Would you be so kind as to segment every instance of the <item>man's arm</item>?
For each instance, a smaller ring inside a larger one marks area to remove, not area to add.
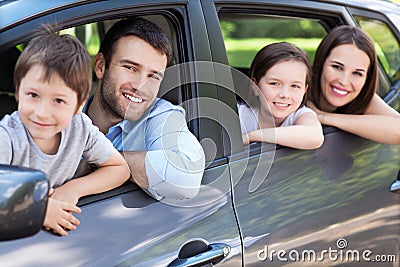
[[[139,185],[141,188],[148,189],[148,179],[146,173],[145,161],[146,153],[145,151],[138,151],[134,152],[128,152],[122,153],[127,163],[130,167],[131,175],[130,180],[135,183]]]
[[[203,150],[198,140],[187,128],[184,111],[180,108],[166,111],[149,118],[146,123],[145,135],[146,151],[137,151],[129,152],[129,142],[137,136],[138,132],[130,132],[124,141],[125,150],[123,154],[130,168],[132,176],[132,180],[145,189],[155,198],[159,200],[163,198],[181,199],[195,197],[199,191],[205,164],[205,159]]]

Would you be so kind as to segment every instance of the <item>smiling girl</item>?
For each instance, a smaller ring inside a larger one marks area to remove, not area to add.
[[[246,103],[239,103],[239,115],[241,123],[244,145],[254,142],[267,142],[300,149],[314,149],[320,147],[324,139],[321,126],[315,113],[310,109],[304,106],[305,96],[311,80],[309,58],[305,52],[292,44],[281,42],[268,45],[261,49],[256,55],[250,67],[250,78],[252,82],[251,96]]]

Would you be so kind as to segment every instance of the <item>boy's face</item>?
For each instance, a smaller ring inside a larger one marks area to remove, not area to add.
[[[53,74],[49,82],[43,81],[44,73],[43,67],[39,65],[34,65],[27,73],[21,81],[17,97],[18,103],[18,110],[20,118],[30,133],[33,139],[42,151],[54,148],[58,149],[61,135],[60,132],[67,127],[76,113],[80,112],[81,108],[77,109],[77,93],[67,86],[57,74]]]

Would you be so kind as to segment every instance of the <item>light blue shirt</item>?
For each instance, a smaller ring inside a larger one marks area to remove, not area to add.
[[[109,129],[109,131],[106,135],[117,150],[126,152],[131,151],[147,151],[145,159],[146,172],[149,184],[148,191],[157,199],[168,198],[181,199],[194,197],[199,191],[205,164],[205,158],[203,150],[198,140],[188,129],[185,117],[185,111],[182,107],[174,105],[163,99],[157,98],[153,106],[143,116],[139,121],[133,121],[123,120]]]

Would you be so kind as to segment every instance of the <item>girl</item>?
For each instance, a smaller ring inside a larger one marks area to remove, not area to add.
[[[321,126],[315,113],[310,109],[304,106],[305,96],[311,80],[311,74],[309,59],[305,52],[292,44],[281,42],[268,45],[261,49],[256,55],[250,67],[250,77],[252,84],[251,96],[247,103],[239,103],[239,115],[241,122],[244,145],[254,142],[268,142],[299,149],[314,149],[321,146],[324,139]]]

